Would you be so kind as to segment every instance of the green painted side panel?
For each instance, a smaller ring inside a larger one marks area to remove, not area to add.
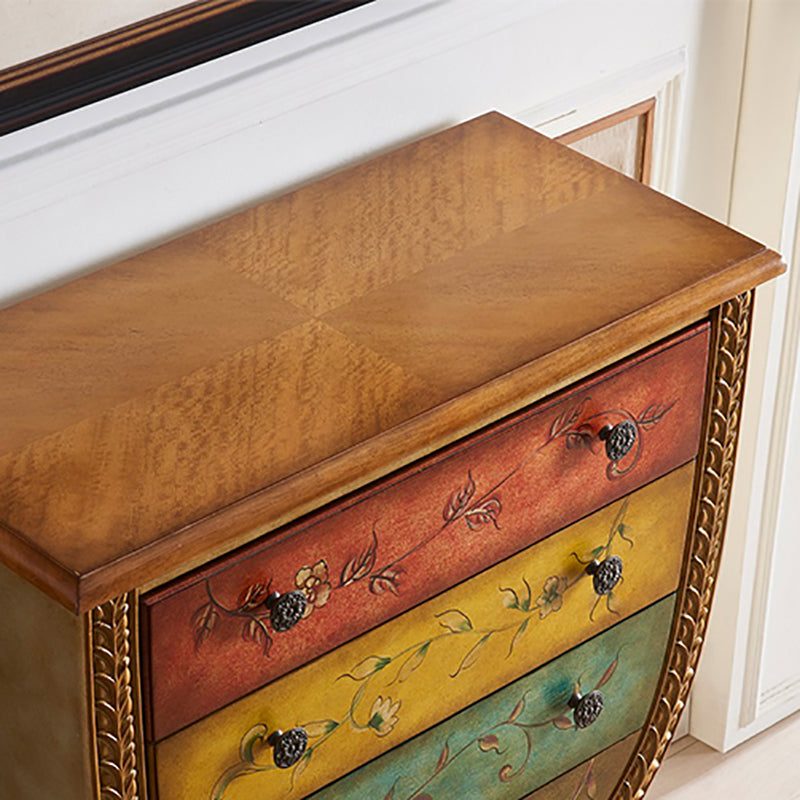
[[[463,711],[311,796],[318,800],[517,800],[642,727],[654,696],[665,653],[676,598],[672,595]],[[567,701],[577,680],[584,694],[598,687],[605,697],[605,707],[598,721],[584,730],[575,729]]]

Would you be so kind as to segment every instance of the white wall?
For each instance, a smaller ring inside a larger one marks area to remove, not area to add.
[[[680,54],[686,68],[675,103],[684,126],[675,164],[675,194],[710,214],[724,219],[727,212],[746,13],[745,0],[493,0],[384,0],[0,139],[0,301],[7,301],[97,266],[348,163],[494,108],[515,117],[562,98],[599,91],[613,95],[614,81],[666,55]]]
[[[695,685],[692,733],[720,750],[730,748],[800,708],[800,641],[794,609],[797,592],[796,564],[800,563],[800,371],[800,287],[797,268],[798,207],[800,203],[800,121],[797,102],[800,89],[800,4],[792,0],[753,0],[752,4],[730,223],[783,253],[791,271],[759,292],[744,412],[745,425],[738,460],[726,546],[708,638]]]

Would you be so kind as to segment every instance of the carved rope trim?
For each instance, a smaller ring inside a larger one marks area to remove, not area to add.
[[[705,430],[698,462],[703,467],[697,482],[690,529],[691,535],[678,591],[678,605],[657,695],[636,750],[613,796],[616,800],[637,800],[643,797],[662,761],[687,700],[704,640],[718,569],[727,518],[739,427],[749,340],[753,295],[752,290],[724,303],[713,315],[712,382],[707,398]]]
[[[709,396],[701,455],[702,471],[692,517],[692,537],[678,591],[678,609],[667,652],[666,665],[657,693],[658,699],[650,713],[638,746],[614,795],[616,800],[637,800],[643,796],[660,765],[684,707],[691,686],[705,635],[726,522],[737,442],[749,338],[753,293],[749,292],[724,303],[714,317],[713,382]],[[94,730],[95,776],[99,800],[145,800],[137,771],[143,749],[137,728],[135,679],[135,597],[126,593],[92,610],[89,622],[90,689]]]
[[[136,689],[134,680],[135,658],[135,598],[133,594],[124,594],[93,609],[90,614],[89,629],[92,713],[94,726],[94,764],[96,791],[98,800],[145,800],[140,787],[138,766],[141,759],[141,747],[137,729]]]

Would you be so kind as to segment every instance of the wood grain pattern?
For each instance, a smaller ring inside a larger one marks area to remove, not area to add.
[[[9,518],[17,528],[57,532],[61,559],[81,571],[90,570],[99,560],[112,561],[137,540],[146,543],[160,531],[176,529],[189,514],[209,515],[225,505],[229,496],[244,496],[293,472],[313,466],[320,452],[345,449],[352,439],[366,438],[415,412],[413,389],[421,382],[370,349],[351,342],[322,323],[311,321],[195,372],[176,384],[168,384],[29,445],[10,458],[0,458],[0,472],[7,488],[0,487]],[[13,503],[13,487],[23,481],[33,465],[39,480],[27,492],[24,503]],[[114,530],[118,534],[87,547],[85,530]],[[107,491],[113,482],[131,493],[118,505],[107,502]],[[356,394],[352,377],[360,375],[371,380]],[[310,430],[317,432],[312,443],[298,449],[291,442],[304,441]],[[304,365],[301,374],[288,379],[297,363]],[[224,384],[223,394],[210,390]],[[342,369],[331,373],[331,361]],[[339,421],[321,426],[321,419]],[[258,401],[269,396],[267,405]]]
[[[14,419],[14,424],[0,426],[0,457],[82,422],[102,418],[104,413],[139,397],[151,402],[153,392],[163,385],[176,385],[187,375],[236,355],[259,338],[270,341],[306,321],[306,315],[270,291],[254,292],[251,283],[219,268],[219,264],[196,243],[179,240],[94,275],[59,287],[31,302],[24,302],[0,312],[0,338],[4,344],[2,358],[3,380],[0,384],[0,419]],[[34,354],[47,352],[47,359],[35,359]]]
[[[160,738],[351,639],[694,458],[699,441],[709,327],[702,324],[644,352],[592,380],[473,437],[366,490],[224,560],[144,597],[154,739]],[[254,593],[296,590],[298,581],[322,607],[293,629],[277,636],[266,621],[260,643],[241,638],[242,624],[268,615]],[[640,446],[613,468],[596,434],[603,425],[645,418],[639,433]],[[191,619],[208,613],[218,629],[199,647]],[[252,617],[234,616],[246,597]],[[555,425],[561,435],[550,439]]]
[[[493,113],[330,178],[0,313],[0,557],[66,605],[79,611],[230,549],[524,406],[705,315],[710,307],[781,272],[778,255],[700,215]],[[142,488],[143,477],[156,474],[158,485]]]
[[[210,793],[216,781],[238,762],[239,744],[244,734],[258,724],[286,730],[297,725],[314,730],[312,723],[329,720],[334,728],[315,735],[309,764],[302,777],[283,770],[254,770],[247,764],[230,797],[298,798],[416,735],[454,713],[674,591],[685,538],[694,466],[689,464],[536,545],[235,702],[155,745],[160,800],[175,800],[186,797],[228,799],[227,791]],[[621,556],[625,565],[624,580],[610,600],[599,602],[578,558],[587,562],[597,547],[604,554]],[[385,698],[398,705],[397,720],[383,731],[367,725]],[[325,614],[324,606],[311,613]]]

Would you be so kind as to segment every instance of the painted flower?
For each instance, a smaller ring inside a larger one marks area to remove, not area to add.
[[[386,567],[380,572],[370,577],[369,590],[374,594],[382,594],[387,591],[389,591],[398,597],[399,593],[398,587],[400,576],[404,571],[402,567],[396,567],[392,568]]]
[[[385,699],[379,695],[373,704],[370,715],[368,726],[374,730],[378,736],[384,736],[391,732],[398,721],[397,712],[400,708],[401,702],[397,700],[394,704],[388,695]]]
[[[330,595],[331,587],[329,581],[328,568],[325,560],[321,560],[312,566],[303,566],[296,574],[295,582],[298,589],[302,590],[306,596],[308,602],[303,616],[308,617],[315,607],[320,608],[326,604]]]
[[[565,580],[556,576],[551,576],[545,582],[543,588],[543,593],[537,598],[536,605],[539,609],[539,615],[542,620],[551,612],[556,612],[561,609],[563,602],[563,591]]]

